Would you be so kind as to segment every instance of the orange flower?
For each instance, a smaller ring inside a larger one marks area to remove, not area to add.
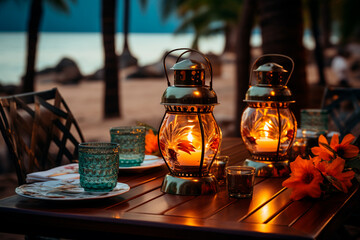
[[[347,134],[343,139],[341,143],[339,145],[339,138],[338,134],[334,134],[331,140],[330,147],[335,150],[338,156],[339,156],[342,158],[352,158],[357,156],[359,152],[359,148],[357,146],[351,145],[351,144],[355,138],[352,134]]]
[[[290,198],[294,200],[299,200],[306,196],[310,196],[311,197],[316,198],[320,197],[321,193],[320,184],[323,180],[321,173],[317,170],[313,164],[312,160],[302,159],[299,155],[294,162],[290,163],[290,167],[292,171],[290,178],[284,181],[282,185],[285,187],[293,189]]]
[[[319,142],[318,147],[315,147],[311,148],[312,153],[316,156],[318,156],[322,159],[328,161],[330,161],[333,157],[333,153],[324,146],[321,144],[325,144],[329,146],[330,147],[326,138],[322,135],[320,135],[318,141]]]
[[[157,137],[152,130],[151,128],[146,135],[145,138],[145,154],[157,154],[159,152],[158,143]]]
[[[357,156],[359,152],[359,148],[355,146],[350,144],[355,138],[352,134],[347,134],[344,138],[340,144],[339,143],[339,138],[338,134],[334,134],[329,145],[325,137],[322,134],[319,138],[319,147],[313,147],[311,150],[313,154],[320,157],[321,159],[329,161],[335,158],[334,153],[336,151],[336,155],[340,156],[342,158],[352,158]],[[325,147],[324,145],[326,145],[335,151],[333,152]]]
[[[356,174],[352,171],[348,171],[344,172],[343,171],[345,164],[345,160],[339,157],[338,156],[335,160],[330,163],[329,162],[325,162],[323,161],[318,163],[316,166],[326,177],[332,184],[337,189],[346,193],[348,192],[348,188],[352,186],[351,180],[354,176]]]

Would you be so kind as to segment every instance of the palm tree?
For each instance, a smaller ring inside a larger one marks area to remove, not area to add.
[[[315,42],[315,47],[314,52],[315,58],[318,68],[319,81],[318,84],[324,86],[326,85],[326,83],[324,71],[324,60],[322,44],[320,40],[319,16],[320,8],[320,4],[319,0],[308,0],[307,2],[310,14],[311,24],[311,28],[312,32]]]
[[[137,65],[137,59],[131,54],[128,42],[129,27],[130,21],[130,0],[124,0],[124,4],[123,33],[124,42],[123,49],[122,53],[119,58],[119,67],[122,68]],[[142,6],[143,6],[147,4],[145,2],[141,2]]]
[[[320,8],[321,28],[321,37],[322,37],[321,41],[324,48],[329,48],[331,45],[330,41],[331,31],[332,18],[330,17],[332,16],[331,11],[331,0],[321,0],[320,3]]]
[[[115,30],[116,8],[116,0],[102,0],[102,37],[103,41],[105,65],[104,68],[105,92],[104,97],[104,118],[121,117],[121,111],[119,101],[119,94],[120,88],[119,83],[117,57],[115,49]]]
[[[30,17],[28,25],[27,46],[27,52],[26,71],[25,75],[22,79],[22,92],[33,92],[34,90],[35,65],[36,59],[37,47],[39,27],[43,13],[43,6],[42,0],[32,0],[31,5],[30,13]]]
[[[175,31],[176,34],[185,32],[190,29],[194,30],[194,37],[192,45],[192,48],[197,49],[200,37],[205,37],[221,33],[225,33],[225,51],[231,50],[235,47],[231,45],[232,41],[230,41],[231,33],[236,26],[238,18],[238,14],[241,9],[243,0],[235,1],[237,0],[174,0],[170,1],[164,0],[162,2],[162,18],[165,19],[169,17],[171,13],[175,12],[184,20],[181,24]]]
[[[31,3],[28,26],[27,45],[27,54],[26,71],[25,75],[22,79],[22,92],[30,92],[34,91],[34,86],[35,68],[37,49],[38,36],[39,28],[43,13],[43,0],[32,0]],[[62,12],[69,13],[69,8],[66,0],[46,0],[50,5],[56,9]],[[74,2],[77,0],[70,0]]]
[[[240,129],[241,119],[242,113],[246,106],[246,103],[243,102],[248,86],[250,63],[251,56],[250,53],[250,40],[251,32],[254,22],[256,7],[256,1],[252,0],[245,0],[243,5],[243,9],[240,20],[238,26],[237,33],[236,64],[236,98],[235,133],[236,136],[240,136]]]
[[[258,0],[258,11],[260,19],[260,25],[262,33],[262,48],[264,54],[273,53],[285,54],[293,59],[295,63],[294,71],[288,86],[293,92],[294,97],[295,95],[296,104],[293,104],[294,112],[296,119],[300,119],[300,109],[308,107],[307,101],[309,96],[308,91],[309,89],[306,81],[305,64],[305,50],[302,43],[303,33],[302,6],[302,0]]]

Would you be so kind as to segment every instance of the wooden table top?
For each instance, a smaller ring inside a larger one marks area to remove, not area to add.
[[[132,188],[129,192],[112,198],[96,200],[66,202],[29,199],[16,195],[0,200],[0,231],[14,233],[71,238],[99,238],[103,239],[113,237],[122,238],[138,236],[148,239],[227,239],[243,237],[247,239],[255,238],[294,239],[319,239],[327,238],[340,225],[359,199],[359,184],[353,185],[347,194],[341,193],[334,194],[326,199],[304,199],[296,202],[289,200],[290,190],[282,187],[283,178],[257,178],[252,199],[239,199],[229,198],[225,186],[221,186],[219,192],[213,195],[191,196],[182,196],[165,194],[160,191],[163,177],[168,171],[165,166],[156,170],[135,174],[120,174],[119,181],[126,183]],[[250,156],[242,141],[237,138],[223,140],[222,155],[230,155],[230,165],[238,165]]]

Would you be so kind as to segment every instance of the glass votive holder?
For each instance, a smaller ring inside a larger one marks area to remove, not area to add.
[[[301,138],[295,138],[295,139],[289,151],[289,159],[290,161],[294,161],[297,157],[297,156],[301,156],[302,158],[306,158],[307,154],[308,156],[307,147],[307,141],[305,138],[299,137]]]
[[[229,160],[229,156],[223,155],[221,156],[216,156],[210,170],[210,173],[214,175],[216,178],[219,184],[221,184],[225,183],[226,175],[225,169],[226,169]]]
[[[244,166],[230,166],[226,168],[226,177],[227,187],[228,193],[230,197],[239,198],[248,198],[252,197],[253,189],[254,182],[256,169],[254,167]]]
[[[96,192],[107,192],[112,190],[116,186],[117,182],[119,167],[119,145],[115,143],[90,142],[88,143],[80,143],[78,148],[79,154],[79,165],[80,183],[81,187],[83,187],[85,191]]]
[[[300,129],[301,127],[303,137],[309,138],[317,138],[319,135],[324,134],[328,131],[328,122],[329,118],[328,115],[328,111],[324,109],[301,109],[300,116],[300,123],[301,121]]]
[[[145,154],[145,142],[146,128],[143,126],[125,126],[121,127],[114,127],[110,129],[111,141],[120,145],[119,152],[119,163],[121,167],[140,166],[144,160]]]

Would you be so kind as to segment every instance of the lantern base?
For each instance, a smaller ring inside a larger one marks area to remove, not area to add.
[[[255,167],[256,171],[255,175],[258,177],[284,177],[289,176],[290,173],[289,162],[288,160],[278,161],[258,161],[254,160],[246,159],[244,165],[247,166]]]
[[[171,194],[182,195],[194,195],[213,194],[217,192],[218,186],[216,178],[212,174],[204,177],[179,177],[167,174],[164,178],[161,189],[162,192]]]

